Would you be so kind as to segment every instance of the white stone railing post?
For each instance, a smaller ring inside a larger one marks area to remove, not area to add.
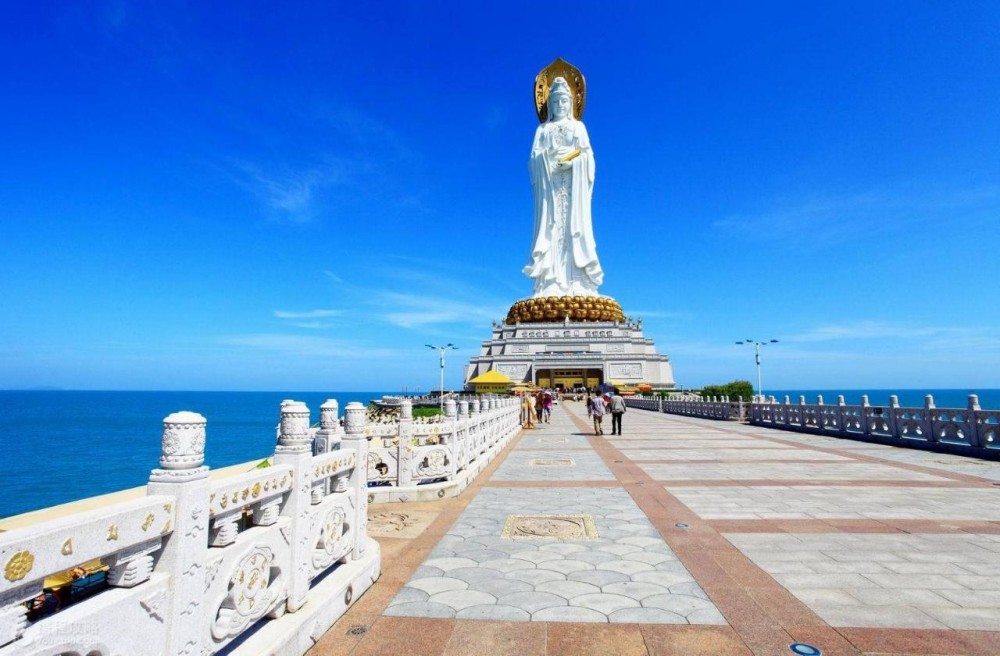
[[[925,396],[924,413],[924,427],[928,442],[937,442],[938,438],[934,429],[934,424],[932,416],[932,411],[936,409],[933,395],[927,394]]]
[[[165,607],[166,644],[162,653],[171,656],[186,654],[200,654],[207,646],[202,642],[209,634],[210,613],[204,608],[205,568],[208,552],[207,534],[209,518],[208,505],[210,489],[209,468],[203,464],[206,434],[206,419],[198,413],[178,412],[164,418],[161,445],[160,468],[152,470],[147,487],[147,495],[166,495],[174,498],[175,526],[160,529],[169,533],[156,561],[155,570],[170,575],[169,592]],[[129,583],[129,572],[121,571],[120,583]]]
[[[448,477],[453,478],[458,469],[463,466],[460,456],[462,446],[459,442],[457,418],[457,405],[454,399],[448,399],[445,403],[444,409],[445,411],[444,422],[441,435],[447,439],[446,444],[450,447],[451,457],[451,473]]]
[[[870,421],[868,416],[869,412],[870,404],[868,395],[861,395],[860,401],[863,429],[863,434],[867,437],[871,435],[871,430]]]
[[[472,441],[471,436],[469,414],[469,405],[467,400],[461,400],[458,404],[458,415],[457,419],[462,425],[457,426],[459,441],[461,445],[461,449],[462,457],[456,469],[461,469],[467,467],[469,463],[477,454],[475,450],[475,445]]]
[[[313,454],[318,455],[339,449],[341,436],[341,432],[338,415],[339,411],[339,405],[336,399],[329,399],[320,406],[320,427],[315,436],[313,444]]]
[[[288,581],[288,595],[286,607],[289,612],[295,612],[304,604],[309,588],[311,572],[308,511],[311,504],[312,470],[311,466],[312,452],[309,433],[310,412],[303,402],[287,401],[281,404],[278,444],[273,458],[276,465],[289,465],[293,467],[295,481],[281,510],[281,516],[289,518],[289,540],[291,564]],[[358,466],[363,467],[364,463],[359,461]]]
[[[980,434],[979,425],[977,418],[977,413],[981,411],[979,403],[978,395],[971,393],[968,397],[968,402],[966,416],[966,424],[969,437],[969,444],[975,448],[985,448],[986,446]]]
[[[367,478],[368,440],[364,433],[365,417],[365,408],[360,402],[350,402],[345,409],[345,435],[342,442],[344,448],[354,449],[356,454],[356,465],[352,471],[348,483],[348,488],[355,499],[355,515],[354,519],[355,541],[352,552],[352,559],[358,560],[367,547],[367,515],[368,501]]]
[[[482,417],[480,413],[481,404],[479,398],[474,398],[470,404],[470,424],[474,426],[472,434],[475,436],[474,445],[477,455],[486,450]]]
[[[890,395],[889,400],[889,430],[894,440],[898,440],[901,438],[899,425],[900,405],[897,395]]]
[[[411,441],[413,434],[412,402],[408,399],[402,399],[400,406],[400,419],[398,427],[397,466],[397,486],[408,486],[412,484],[412,470],[413,448]]]

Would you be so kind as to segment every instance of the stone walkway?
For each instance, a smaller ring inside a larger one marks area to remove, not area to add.
[[[886,654],[995,656],[1000,653],[1000,486],[1000,463],[635,410],[626,413],[624,436],[593,436],[581,404],[568,403],[553,410],[552,423],[522,433],[461,497],[436,503],[371,505],[369,531],[383,547],[383,576],[309,652],[311,656],[387,654],[439,655],[550,654],[758,655],[815,654]]]

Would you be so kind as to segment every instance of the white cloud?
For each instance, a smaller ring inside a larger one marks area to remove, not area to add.
[[[952,222],[962,219],[977,224],[993,221],[1000,206],[1000,185],[961,189],[936,190],[915,184],[908,187],[874,189],[856,193],[773,199],[769,207],[759,213],[733,215],[713,222],[712,227],[727,234],[760,240],[779,238],[795,238],[801,248],[815,243],[825,245],[850,241],[863,234],[867,238],[912,228],[915,223],[939,222],[945,213]]]
[[[862,321],[846,324],[821,326],[785,337],[782,341],[802,344],[837,341],[883,340],[906,341],[912,346],[915,341],[922,349],[935,350],[970,348],[1000,348],[1000,329],[971,326],[910,326],[872,321]]]
[[[334,317],[343,315],[345,311],[334,309],[317,309],[313,310],[293,312],[293,311],[274,310],[273,313],[276,318],[283,319],[313,319]]]
[[[348,178],[348,165],[333,158],[326,158],[324,162],[318,165],[299,169],[278,166],[276,170],[268,170],[258,165],[248,162],[240,162],[236,164],[238,183],[253,194],[270,210],[278,216],[294,223],[306,223],[314,220],[317,210],[317,196],[323,189],[345,183]]]
[[[362,343],[325,337],[266,333],[262,334],[237,335],[220,338],[219,342],[223,345],[276,354],[304,357],[330,357],[352,359],[395,358],[402,354],[397,350],[381,347],[371,347]]]

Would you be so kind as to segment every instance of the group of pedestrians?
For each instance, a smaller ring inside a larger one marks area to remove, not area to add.
[[[526,392],[522,394],[522,427],[531,429],[535,428],[535,423],[536,419],[540,423],[549,423],[553,404],[553,395],[551,391],[547,390],[543,390],[533,394]]]
[[[598,394],[592,395],[588,392],[586,396],[586,404],[588,415],[593,420],[595,435],[604,435],[603,420],[606,414],[611,414],[611,435],[622,435],[622,418],[626,411],[625,401],[617,388],[613,388],[611,394]],[[536,393],[525,392],[521,394],[521,412],[522,426],[527,429],[534,429],[536,420],[539,423],[549,423],[553,404],[553,393],[549,390],[542,390]]]
[[[598,394],[592,397],[588,393],[587,400],[587,410],[594,423],[595,435],[603,435],[603,418],[609,411],[612,417],[612,428],[611,435],[622,435],[622,417],[626,410],[624,398],[620,395],[618,388],[613,388],[611,395],[603,394]]]

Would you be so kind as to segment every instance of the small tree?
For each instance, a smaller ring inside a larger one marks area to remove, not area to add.
[[[707,385],[702,388],[701,393],[702,397],[707,399],[713,397],[727,397],[733,401],[739,400],[750,401],[753,396],[753,389],[752,385],[749,381],[741,380],[737,380],[721,385]]]
[[[736,380],[728,383],[724,386],[726,395],[732,400],[737,400],[750,401],[753,396],[753,387],[751,381],[741,380]]]

